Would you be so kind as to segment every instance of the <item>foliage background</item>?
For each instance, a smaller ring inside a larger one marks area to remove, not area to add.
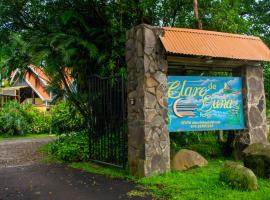
[[[32,134],[47,134],[51,133],[55,135],[68,134],[75,131],[79,132],[85,130],[86,126],[83,118],[78,111],[74,110],[68,103],[64,101],[60,101],[56,103],[50,111],[46,112],[40,111],[35,108],[29,104],[20,104],[14,101],[10,101],[5,103],[3,107],[0,110],[0,135],[9,136],[21,135]]]
[[[125,32],[133,26],[140,23],[146,23],[154,25],[196,28],[193,12],[193,2],[189,0],[89,0],[82,1],[70,0],[22,0],[18,1],[0,0],[0,65],[2,69],[2,76],[9,73],[16,68],[20,68],[26,70],[26,66],[31,63],[42,66],[51,78],[50,89],[60,96],[66,95],[67,100],[87,119],[91,113],[87,105],[87,79],[90,74],[97,73],[104,75],[109,75],[121,73],[125,73]],[[199,14],[203,25],[203,29],[260,36],[269,46],[270,43],[270,15],[270,2],[266,0],[199,0]],[[74,78],[76,84],[70,87],[64,73],[67,69]],[[265,65],[265,80],[270,79],[269,66]],[[268,86],[266,87],[269,98]]]

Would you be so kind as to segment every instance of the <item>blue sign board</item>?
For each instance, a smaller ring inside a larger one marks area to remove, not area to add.
[[[221,130],[230,130],[243,129],[244,127],[243,105],[242,100],[242,86],[241,78],[237,77],[212,77],[190,76],[168,76],[168,110],[169,132],[188,131]]]

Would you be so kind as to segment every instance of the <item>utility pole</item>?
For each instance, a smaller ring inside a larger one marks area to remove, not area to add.
[[[200,19],[199,19],[198,4],[198,0],[194,0],[193,6],[194,8],[194,16],[196,21],[196,25],[198,29],[202,29],[202,23]]]

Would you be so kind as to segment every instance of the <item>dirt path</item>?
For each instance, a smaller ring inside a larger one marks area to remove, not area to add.
[[[101,175],[86,173],[79,170],[69,168],[65,166],[53,164],[49,165],[40,163],[41,157],[37,150],[41,145],[50,141],[52,139],[35,139],[33,140],[21,140],[0,142],[0,200],[116,200],[120,199],[141,200],[149,200],[153,198],[149,197],[128,197],[127,193],[137,187],[134,184],[120,179],[111,179]]]

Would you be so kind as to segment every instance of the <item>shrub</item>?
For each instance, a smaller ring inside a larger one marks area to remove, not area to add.
[[[228,162],[225,162],[220,171],[220,180],[233,188],[240,190],[257,190],[257,179],[253,172],[249,169],[235,162],[231,162],[227,161]]]
[[[14,135],[23,135],[27,133],[28,129],[28,123],[24,115],[24,112],[21,107],[17,102],[11,101],[6,103],[5,104],[0,113],[0,134],[5,135],[13,136]]]
[[[51,124],[50,119],[50,114],[48,113],[43,113],[34,108],[32,105],[28,104],[22,105],[14,101],[10,101],[5,103],[0,112],[0,134],[5,135],[11,136],[16,135],[23,135],[29,133],[38,133],[36,134],[45,133],[49,133]]]
[[[80,113],[73,108],[67,103],[63,101],[61,101],[56,104],[56,105],[53,106],[51,111],[52,129],[53,133],[58,134],[66,133],[74,131],[79,131],[83,130],[84,126],[84,120]]]
[[[49,112],[42,112],[38,110],[31,105],[29,104],[27,104],[22,106],[22,109],[24,113],[24,115],[28,123],[28,132],[32,133],[41,134],[46,134],[50,133],[51,125],[51,116]]]
[[[75,132],[68,134],[60,136],[58,139],[49,144],[48,153],[54,156],[58,159],[65,162],[86,161],[88,160],[89,156],[88,136],[86,132],[82,132],[74,133]]]
[[[12,136],[13,135],[21,135],[29,133],[44,134],[52,132],[56,134],[68,133],[74,131],[81,131],[85,128],[84,123],[83,117],[73,108],[66,103],[62,101],[53,106],[51,112],[42,112],[38,110],[31,105],[27,104],[22,105],[14,101],[10,101],[5,103],[0,112],[0,134]]]

